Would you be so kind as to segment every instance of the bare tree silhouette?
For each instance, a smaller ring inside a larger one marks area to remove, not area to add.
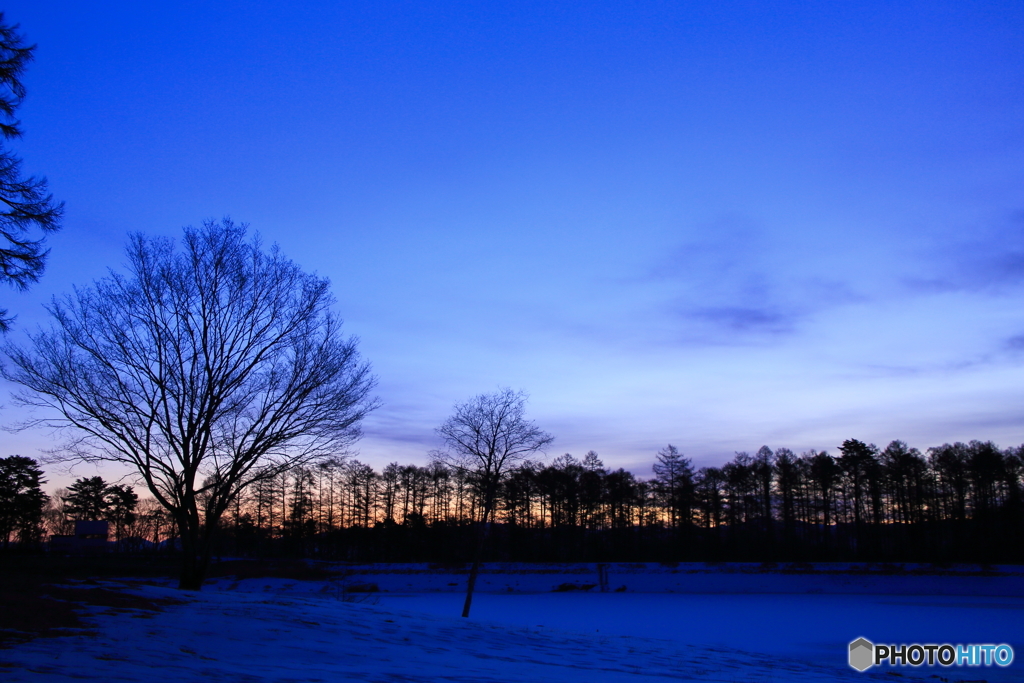
[[[476,479],[483,507],[477,549],[470,574],[462,616],[468,617],[480,564],[481,554],[500,485],[516,464],[543,449],[553,441],[553,437],[525,418],[525,406],[527,395],[506,388],[492,394],[481,394],[466,402],[455,406],[453,414],[436,430],[447,450],[434,452],[434,458],[471,475]]]
[[[22,404],[47,408],[58,416],[30,422],[68,430],[72,438],[62,456],[68,460],[121,463],[135,468],[152,494],[170,512],[178,528],[183,549],[180,588],[199,590],[210,558],[212,536],[223,513],[242,489],[292,468],[343,452],[359,435],[359,422],[377,403],[368,396],[375,381],[356,350],[356,340],[343,338],[327,281],[304,273],[275,248],[265,253],[258,240],[245,241],[245,228],[226,221],[186,229],[181,252],[171,240],[134,235],[128,247],[129,275],[114,274],[51,305],[54,326],[31,336],[32,347],[5,346],[14,368],[4,368],[4,377],[25,387],[17,396]]]

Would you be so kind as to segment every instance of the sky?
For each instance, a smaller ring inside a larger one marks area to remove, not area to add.
[[[657,450],[673,443],[700,468],[761,447],[832,450],[849,437],[884,445],[897,438],[919,448],[979,438],[1007,446],[1024,443],[1024,11],[1021,2],[449,2],[320,2],[42,3],[17,0],[2,9],[38,50],[24,80],[29,94],[19,112],[26,135],[15,146],[30,174],[44,175],[67,210],[42,281],[27,293],[3,292],[3,306],[19,316],[11,340],[48,323],[44,303],[123,266],[128,233],[180,236],[182,227],[226,216],[245,223],[307,270],[330,279],[340,315],[376,374],[382,407],[366,420],[358,458],[379,468],[391,461],[424,463],[439,443],[434,430],[459,402],[506,386],[529,393],[528,415],[556,438],[547,456],[596,450],[607,465],[648,477]],[[35,458],[59,442],[48,432],[5,434],[8,451]],[[4,399],[0,422],[23,420],[21,409]]]

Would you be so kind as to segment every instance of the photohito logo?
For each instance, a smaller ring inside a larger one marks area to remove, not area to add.
[[[954,666],[995,666],[1006,667],[1012,663],[1014,656],[1013,648],[1006,644],[971,644],[967,645],[937,644],[874,644],[862,637],[849,644],[849,665],[857,670],[862,672],[871,667],[887,663],[891,666],[900,665],[920,666],[924,664],[931,665],[938,664],[945,667]]]

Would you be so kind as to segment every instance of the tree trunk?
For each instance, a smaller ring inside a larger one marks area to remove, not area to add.
[[[485,507],[482,525],[478,534],[478,540],[474,558],[469,577],[466,596],[462,613],[464,618],[469,616],[475,585],[480,567],[483,549],[487,535],[491,504]]]
[[[205,575],[205,568],[200,558],[190,555],[184,555],[179,580],[179,589],[197,591],[201,590],[202,585]]]
[[[468,617],[470,613],[471,605],[477,577],[479,572],[480,562],[480,554],[479,549],[472,565],[468,582],[467,592],[461,617]],[[481,542],[478,547],[483,546]]]
[[[179,577],[179,590],[200,591],[209,565],[211,542],[210,533],[203,533],[201,526],[196,520],[186,519],[178,521],[179,533],[182,546],[182,562]]]

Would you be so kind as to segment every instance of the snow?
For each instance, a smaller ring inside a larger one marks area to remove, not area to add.
[[[754,563],[608,563],[608,590],[629,592],[708,594],[789,594],[812,593],[847,594],[1024,596],[1024,569],[1012,566],[999,566],[983,569],[977,565],[936,566],[915,564],[875,565],[843,563],[791,564],[772,567]],[[593,563],[488,563],[476,586],[480,592],[550,592],[560,587],[599,590],[598,565]],[[466,569],[426,564],[367,564],[363,565],[342,565],[348,582],[375,583],[384,592],[465,591]]]
[[[471,619],[460,619],[465,573],[425,566],[346,566],[347,576],[338,581],[294,581],[277,579],[217,580],[199,593],[183,593],[165,585],[111,584],[147,597],[187,598],[159,612],[90,608],[90,634],[34,640],[0,652],[0,678],[4,681],[425,681],[717,681],[827,681],[902,680],[951,680],[1024,681],[1024,597],[1021,577],[1013,572],[944,572],[914,577],[916,594],[893,592],[908,585],[904,575],[817,571],[802,575],[779,572],[746,572],[743,567],[613,565],[609,583],[647,587],[652,592],[551,591],[565,584],[592,585],[593,565],[546,566],[494,565],[480,579],[484,589],[475,596]],[[846,665],[846,645],[861,635],[875,642],[1005,642],[1013,645],[1018,659],[1009,668],[875,668],[861,674]],[[380,593],[345,594],[343,588],[357,584],[377,583]],[[369,599],[361,604],[346,601],[353,597]]]

